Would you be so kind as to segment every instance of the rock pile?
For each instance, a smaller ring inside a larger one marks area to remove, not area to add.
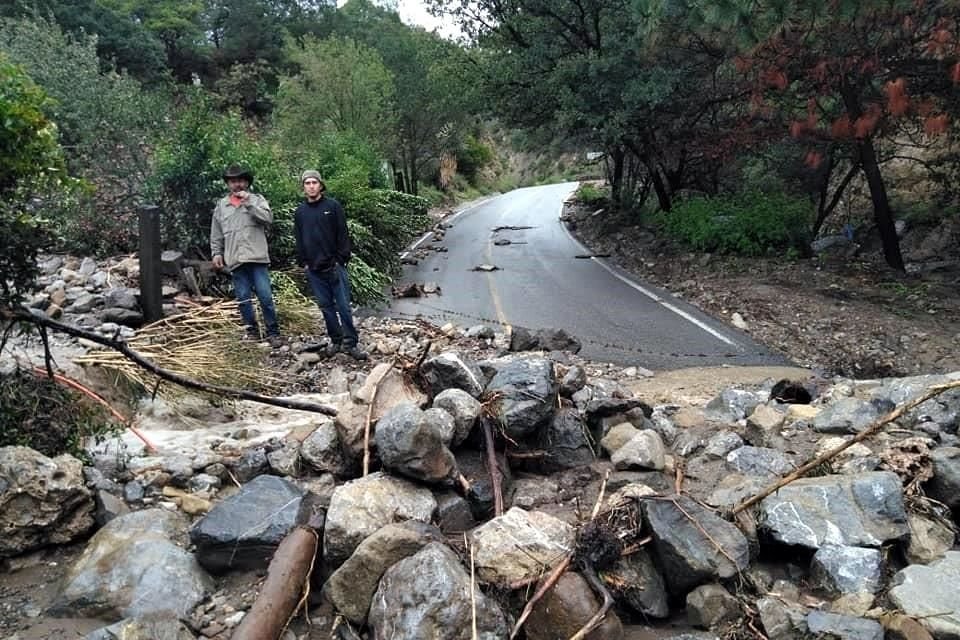
[[[287,436],[243,446],[233,436],[210,440],[210,448],[86,467],[67,457],[50,460],[17,446],[0,449],[0,558],[14,558],[44,545],[66,543],[99,527],[67,574],[50,614],[99,617],[115,624],[89,637],[118,637],[120,627],[149,629],[167,620],[166,638],[227,638],[256,597],[252,587],[238,599],[217,590],[226,577],[264,570],[284,535],[300,524],[314,528],[323,543],[313,573],[312,602],[371,638],[473,638],[507,638],[530,594],[560,562],[571,565],[533,609],[524,631],[527,638],[570,637],[586,624],[605,600],[599,583],[616,602],[589,638],[622,638],[629,626],[671,619],[719,636],[748,623],[773,640],[828,634],[851,639],[881,638],[909,625],[913,638],[960,638],[960,595],[951,583],[960,576],[960,551],[954,551],[960,477],[960,392],[948,392],[906,414],[892,426],[762,500],[756,507],[732,518],[730,509],[807,460],[860,432],[879,415],[931,385],[960,375],[806,384],[810,404],[783,404],[772,380],[761,388],[726,390],[703,407],[649,404],[633,394],[627,380],[592,375],[590,366],[559,352],[511,352],[504,336],[493,337],[484,352],[470,349],[476,338],[453,339],[440,352],[406,366],[384,364],[317,397],[339,408],[334,420],[290,412]],[[372,472],[360,472],[367,447]],[[663,627],[658,637],[687,637]],[[496,441],[488,451],[485,432]]]

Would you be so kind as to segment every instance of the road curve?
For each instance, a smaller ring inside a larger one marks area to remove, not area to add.
[[[442,294],[392,300],[384,315],[407,317],[419,315],[440,324],[451,321],[463,326],[486,323],[535,328],[550,327],[563,328],[583,342],[582,356],[595,360],[659,370],[722,364],[740,365],[787,364],[784,358],[771,352],[744,335],[663,291],[636,280],[604,259],[582,257],[589,252],[574,238],[559,219],[563,203],[576,188],[576,182],[520,189],[484,201],[452,216],[442,241],[428,234],[414,246],[432,249],[419,264],[405,266],[401,282],[436,282]],[[497,266],[497,270],[489,272],[473,270],[481,264]]]

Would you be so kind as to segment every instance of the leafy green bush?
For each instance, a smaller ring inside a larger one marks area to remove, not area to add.
[[[36,275],[36,253],[51,241],[46,222],[41,216],[37,206],[44,201],[38,197],[69,187],[70,182],[65,176],[60,148],[57,142],[55,125],[43,114],[48,102],[46,94],[24,73],[23,69],[6,61],[4,55],[0,53],[0,162],[0,307],[14,305],[20,302],[23,291],[33,283]]]
[[[584,183],[578,189],[576,195],[577,199],[582,203],[588,206],[599,206],[605,204],[609,198],[608,189],[601,189],[589,183]]]
[[[79,252],[109,253],[130,251],[136,248],[137,208],[149,170],[149,155],[153,136],[160,128],[167,110],[168,98],[155,91],[146,91],[135,79],[111,69],[103,70],[104,64],[98,57],[96,37],[82,35],[75,37],[64,33],[57,24],[41,19],[0,19],[0,46],[13,61],[23,65],[32,78],[53,99],[43,105],[43,112],[55,123],[70,173],[86,180],[86,188],[72,193],[51,217],[64,250]]]
[[[483,142],[472,135],[467,135],[457,153],[457,170],[470,181],[470,183],[475,185],[478,172],[493,162],[495,154],[493,148]]]
[[[808,243],[812,214],[809,202],[781,193],[750,192],[710,198],[696,197],[677,203],[670,212],[658,214],[657,221],[667,234],[699,251],[715,252],[755,256],[790,248],[803,248]]]

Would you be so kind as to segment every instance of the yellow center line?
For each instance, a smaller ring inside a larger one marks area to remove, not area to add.
[[[506,327],[508,335],[512,333],[512,328],[507,319],[502,307],[502,304],[493,279],[493,272],[486,272],[488,287],[498,322],[502,325]],[[494,264],[492,255],[493,239],[491,235],[486,246],[486,258],[488,264]]]

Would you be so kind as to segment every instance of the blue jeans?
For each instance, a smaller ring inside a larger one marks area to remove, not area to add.
[[[267,336],[279,336],[279,328],[267,265],[258,263],[242,263],[231,271],[234,290],[236,298],[239,302],[239,311],[248,332],[259,335],[256,317],[252,303],[252,297],[254,293],[259,301],[267,332]]]
[[[307,268],[307,277],[324,319],[328,335],[333,343],[348,349],[358,344],[358,335],[353,322],[352,313],[350,305],[350,289],[347,271],[343,266],[338,265],[332,269],[324,272],[318,272]]]

